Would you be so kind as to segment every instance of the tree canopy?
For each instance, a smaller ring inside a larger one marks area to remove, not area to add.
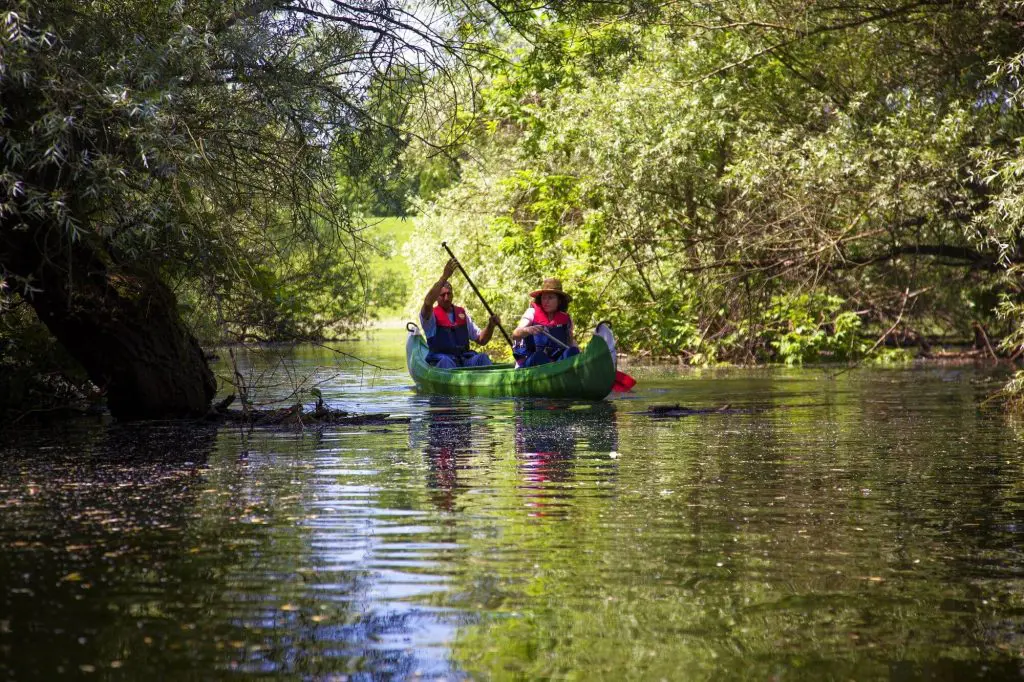
[[[132,417],[202,413],[214,388],[195,335],[214,340],[282,340],[344,333],[398,294],[393,281],[375,281],[365,263],[377,244],[352,219],[362,209],[420,213],[420,226],[408,253],[421,285],[437,268],[441,240],[454,244],[500,311],[516,314],[542,276],[559,276],[573,290],[578,325],[611,318],[626,348],[703,362],[860,358],[884,341],[915,342],[988,333],[1015,349],[1021,342],[1020,283],[1024,120],[1021,115],[1024,7],[1016,0],[879,0],[872,2],[559,2],[539,6],[518,2],[412,4],[302,0],[199,2],[120,0],[16,0],[0,13],[0,357],[8,363],[31,311],[107,394],[115,414]]]
[[[338,177],[371,173],[364,160],[388,157],[387,146],[421,114],[417,104],[428,90],[436,102],[455,92],[459,46],[441,16],[415,13],[397,4],[267,0],[230,2],[19,0],[0,13],[0,156],[0,275],[8,308],[24,300],[110,396],[114,410],[141,416],[201,412],[212,394],[212,380],[189,328],[180,322],[178,302],[199,322],[213,320],[235,340],[318,336],[357,323],[389,293],[388,284],[371,282],[363,262],[374,244],[353,227],[349,203],[338,189]],[[426,141],[432,134],[421,122],[416,129]],[[182,393],[176,404],[160,395]]]
[[[559,275],[576,293],[575,313],[588,324],[609,317],[632,349],[688,356],[693,362],[856,358],[872,347],[871,336],[910,339],[951,335],[966,339],[977,324],[1001,338],[1016,331],[1020,248],[1020,72],[1024,10],[1017,2],[756,3],[739,0],[727,3],[674,3],[657,6],[643,23],[622,17],[584,25],[550,17],[541,21],[531,42],[508,38],[514,59],[489,65],[476,152],[462,168],[462,181],[424,208],[427,242],[456,232],[461,250],[479,261],[483,283],[511,309],[525,305],[525,294],[542,276]]]

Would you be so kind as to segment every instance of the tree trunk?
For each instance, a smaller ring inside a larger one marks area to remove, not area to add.
[[[198,343],[181,320],[172,294],[161,281],[132,282],[138,289],[130,298],[111,288],[105,292],[75,292],[68,307],[62,298],[37,294],[30,300],[38,315],[58,340],[85,368],[93,382],[106,390],[109,409],[114,417],[125,420],[198,416],[206,414],[217,385]]]
[[[0,263],[11,273],[30,278],[35,291],[25,296],[41,320],[65,348],[84,367],[93,383],[106,390],[109,409],[115,418],[127,420],[200,416],[207,412],[217,384],[197,341],[180,318],[174,295],[154,273],[116,273],[85,240],[67,241],[44,255],[27,239],[12,239],[9,231],[0,250]]]

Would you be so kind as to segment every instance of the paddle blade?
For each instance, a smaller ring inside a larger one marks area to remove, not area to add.
[[[615,392],[629,392],[636,384],[636,380],[628,374],[620,371],[615,371],[615,378],[612,389]]]

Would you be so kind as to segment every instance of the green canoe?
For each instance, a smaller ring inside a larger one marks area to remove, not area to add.
[[[611,392],[615,376],[614,343],[610,330],[603,323],[581,353],[568,359],[531,368],[517,369],[511,364],[499,364],[476,368],[438,369],[428,364],[425,359],[429,351],[424,339],[411,324],[406,346],[407,367],[418,389],[422,393],[475,396],[517,396],[601,400]]]

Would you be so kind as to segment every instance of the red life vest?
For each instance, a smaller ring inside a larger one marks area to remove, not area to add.
[[[533,320],[534,324],[540,324],[549,327],[563,326],[568,327],[571,321],[570,317],[566,312],[559,310],[555,312],[553,316],[549,317],[542,307],[535,302],[530,304],[534,312]]]
[[[569,330],[571,323],[571,318],[566,312],[559,310],[550,316],[545,313],[541,306],[534,302],[530,304],[533,311],[533,324],[544,325],[546,332],[568,346],[569,343]],[[528,355],[538,350],[542,350],[551,357],[555,356],[564,349],[543,334],[534,334],[525,338],[519,352],[520,356]]]
[[[453,306],[455,314],[455,322],[451,320],[448,313],[439,305],[435,305],[432,310],[438,326],[450,328],[457,327],[463,327],[467,326],[467,317],[464,309],[457,306]]]
[[[467,323],[468,319],[464,309],[453,305],[455,316],[454,323],[449,317],[448,313],[439,305],[435,305],[432,310],[436,323],[436,333],[428,339],[429,352],[457,356],[469,351],[469,333]]]

